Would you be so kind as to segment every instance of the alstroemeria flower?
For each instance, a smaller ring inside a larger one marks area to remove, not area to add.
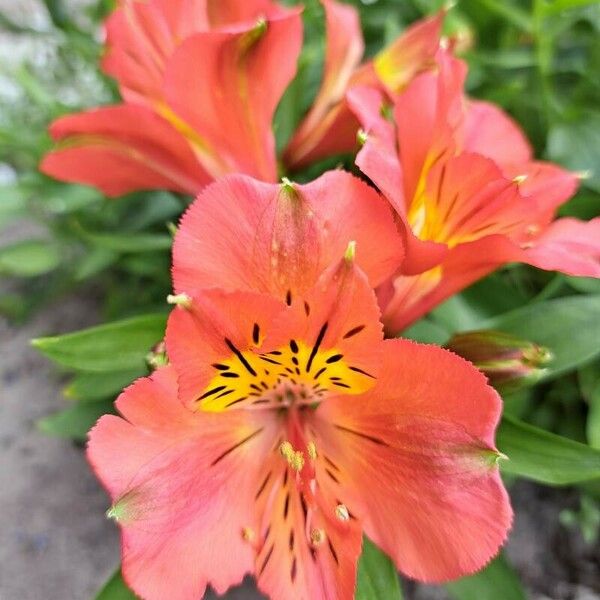
[[[394,125],[380,115],[385,98],[373,88],[354,88],[349,95],[349,101],[367,132],[367,141],[357,157],[357,164],[386,196],[395,210],[406,245],[406,258],[395,277],[378,290],[389,332],[397,332],[450,296],[504,264],[516,261],[577,276],[600,277],[600,219],[584,222],[573,219],[554,220],[557,209],[573,195],[577,186],[577,176],[555,165],[534,160],[527,140],[516,124],[499,109],[489,103],[467,99],[462,91],[467,67],[460,61],[440,51],[438,71],[420,75],[394,102]]]
[[[284,155],[284,162],[292,169],[303,167],[312,162],[332,155],[355,151],[359,123],[345,100],[345,93],[354,86],[361,85],[374,86],[390,95],[399,94],[415,76],[435,65],[435,55],[439,48],[445,10],[415,23],[390,45],[378,53],[372,60],[360,65],[364,47],[358,11],[351,6],[332,0],[320,0],[325,10],[327,45],[323,77],[320,89],[313,105],[290,141]]]
[[[214,178],[230,172],[244,172],[268,181],[277,178],[275,146],[271,123],[278,102],[295,73],[302,40],[302,26],[299,10],[283,9],[269,0],[123,0],[107,22],[107,52],[102,64],[105,71],[118,79],[124,103],[62,117],[53,123],[50,130],[58,146],[43,159],[41,171],[58,179],[97,186],[108,196],[116,196],[136,190],[162,188],[193,195]]]
[[[198,600],[209,584],[220,594],[251,572],[261,590],[274,600],[353,599],[363,530],[408,576],[427,581],[445,581],[480,569],[497,551],[509,529],[513,514],[498,472],[494,433],[502,403],[475,367],[444,349],[398,340],[383,341],[377,301],[364,273],[354,261],[352,244],[346,256],[326,270],[313,287],[287,304],[269,295],[243,291],[207,290],[187,299],[170,315],[166,338],[171,365],[129,387],[116,402],[122,417],[103,416],[91,433],[87,456],[114,501],[110,512],[122,529],[123,575],[133,590],[146,600]]]

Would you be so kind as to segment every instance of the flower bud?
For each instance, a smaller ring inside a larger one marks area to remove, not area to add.
[[[470,361],[486,375],[492,385],[502,392],[509,392],[534,383],[545,373],[544,366],[552,360],[553,356],[550,350],[534,343],[503,332],[491,330],[483,330],[455,334],[445,346],[453,352]]]

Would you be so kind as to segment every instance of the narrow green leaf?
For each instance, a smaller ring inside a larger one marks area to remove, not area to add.
[[[551,2],[546,5],[544,10],[546,14],[556,14],[565,10],[590,6],[598,4],[598,0],[554,0],[554,2]]]
[[[69,368],[95,372],[110,371],[137,370],[145,368],[145,358],[152,346],[163,338],[167,315],[161,314],[151,314],[123,320],[60,336],[41,338],[32,341],[32,344],[53,361]]]
[[[38,421],[37,424],[41,431],[48,435],[72,439],[82,441],[86,439],[87,433],[99,418],[104,414],[112,412],[112,401],[101,401],[92,403],[78,404],[67,409],[53,414]]]
[[[530,33],[533,27],[531,18],[527,11],[507,0],[479,0],[482,6],[502,17],[516,27]]]
[[[554,359],[550,362],[542,379],[548,380],[588,362],[600,353],[600,295],[582,295],[560,298],[529,305],[484,322],[482,328],[494,329],[514,334],[550,349],[554,355]]]
[[[98,247],[91,250],[85,254],[75,268],[74,277],[76,281],[82,281],[99,273],[118,260],[119,254],[113,251]]]
[[[144,374],[144,371],[140,369],[134,369],[125,371],[118,371],[111,373],[90,373],[86,372],[78,374],[64,390],[64,395],[70,399],[87,402],[114,397],[138,377]]]
[[[91,244],[104,249],[124,253],[152,252],[170,249],[173,241],[171,236],[167,234],[135,233],[93,233],[80,230],[80,235]]]
[[[517,575],[501,553],[484,569],[476,574],[451,583],[446,586],[451,596],[457,600],[526,600],[526,594]]]
[[[600,478],[600,451],[580,443],[548,432],[525,423],[505,414],[497,433],[497,443],[499,450],[508,456],[508,460],[502,460],[500,465],[503,472],[551,485],[568,485]]]
[[[391,560],[368,539],[363,537],[363,548],[358,567],[357,586],[355,600],[399,600],[403,597],[397,572]]]
[[[18,277],[33,277],[45,274],[53,270],[59,266],[61,259],[60,253],[57,246],[52,241],[38,240],[28,240],[0,248],[0,273]]]
[[[103,195],[96,189],[89,187],[80,185],[60,183],[53,181],[44,184],[44,191],[42,203],[44,210],[57,215],[69,214],[90,207],[94,204],[98,204],[104,201]]]
[[[136,600],[137,596],[127,587],[122,577],[120,568],[119,567],[100,591],[95,598],[95,600]]]

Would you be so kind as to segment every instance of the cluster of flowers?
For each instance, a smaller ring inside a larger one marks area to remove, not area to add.
[[[210,585],[220,594],[252,572],[261,590],[273,599],[352,599],[363,532],[390,556],[399,569],[415,579],[440,582],[479,570],[494,555],[507,536],[513,514],[498,472],[494,435],[502,401],[477,368],[447,350],[383,336],[395,334],[443,300],[507,262],[518,261],[575,275],[600,276],[600,221],[554,220],[556,209],[575,192],[578,177],[554,165],[533,161],[530,145],[516,125],[496,107],[464,96],[465,65],[452,54],[452,40],[441,40],[442,12],[415,25],[371,61],[361,64],[363,44],[356,10],[333,0],[322,0],[327,24],[327,51],[321,90],[281,158],[289,170],[331,155],[358,150],[356,164],[372,185],[344,171],[330,171],[309,184],[277,183],[277,160],[271,124],[276,106],[295,73],[302,37],[301,11],[264,0],[124,0],[108,20],[104,70],[118,79],[124,103],[61,118],[51,128],[58,145],[44,160],[42,170],[60,179],[91,184],[114,196],[135,190],[162,188],[198,196],[182,219],[173,247],[174,296],[165,339],[169,363],[127,388],[116,402],[121,416],[104,416],[91,432],[87,455],[114,502],[109,514],[122,526],[123,575],[134,591],[147,600],[194,600]]]

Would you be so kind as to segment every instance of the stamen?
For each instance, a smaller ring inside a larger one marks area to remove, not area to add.
[[[303,468],[305,463],[305,459],[303,451],[295,451],[292,445],[289,441],[283,441],[279,448],[281,454],[286,460],[289,466],[294,470],[300,472]]]
[[[349,520],[350,517],[349,512],[347,508],[344,504],[338,504],[335,509],[335,515],[337,519],[344,522]]]
[[[255,533],[253,529],[249,527],[243,527],[242,532],[242,536],[243,540],[249,542],[253,542],[255,538]]]
[[[289,459],[289,458],[293,453],[294,452],[292,444],[289,441],[285,441],[280,445],[279,449],[282,456]]]
[[[513,182],[519,185],[523,183],[527,180],[528,176],[529,175],[524,174],[523,175],[519,175],[513,178]]]
[[[353,262],[355,258],[356,252],[356,241],[350,241],[345,252],[344,257],[347,262]]]
[[[317,457],[317,453],[316,444],[312,441],[310,441],[307,446],[307,450],[309,457],[311,460],[315,460]]]
[[[167,296],[167,303],[172,305],[176,305],[181,307],[185,309],[190,309],[192,305],[192,299],[186,294],[182,293],[177,295],[171,295],[171,294]]]
[[[296,451],[291,458],[288,459],[288,463],[293,469],[297,471],[301,471],[304,466],[305,460],[303,452],[299,451]]]
[[[315,546],[321,545],[325,541],[326,537],[324,530],[319,528],[313,528],[310,533],[310,537],[311,543]]]

